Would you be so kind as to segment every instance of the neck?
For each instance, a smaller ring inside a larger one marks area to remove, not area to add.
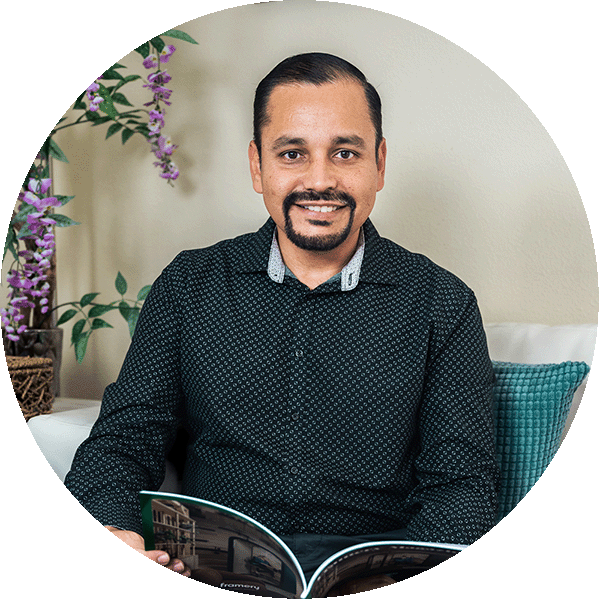
[[[338,247],[329,251],[311,251],[300,248],[291,242],[284,232],[277,228],[277,238],[282,258],[285,264],[294,274],[298,280],[312,290],[320,285],[342,270],[345,265],[349,262],[356,251],[360,235],[360,230],[350,236]]]

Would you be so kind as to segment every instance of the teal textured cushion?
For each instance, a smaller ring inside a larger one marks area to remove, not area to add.
[[[570,408],[574,393],[589,371],[589,366],[583,362],[565,362],[558,364],[543,364],[533,365],[502,362],[493,362],[496,379],[494,389],[495,411],[497,434],[496,450],[501,473],[498,519],[502,518],[512,510],[538,480],[556,453]]]

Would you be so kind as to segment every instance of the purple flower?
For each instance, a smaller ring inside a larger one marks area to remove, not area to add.
[[[31,191],[27,191],[23,196],[22,200],[29,204],[34,206],[38,211],[42,211],[50,207],[59,207],[61,204],[59,200],[55,197],[40,198]]]
[[[159,65],[159,61],[155,54],[151,54],[142,62],[143,66],[147,69],[155,68]]]
[[[148,76],[148,83],[155,85],[163,85],[167,83],[171,80],[171,76],[165,71],[159,71]]]
[[[164,47],[160,53],[160,62],[162,63],[166,63],[174,52],[175,52],[176,48],[172,45],[169,45]]]
[[[170,163],[163,171],[159,176],[166,179],[175,180],[179,175],[179,171],[177,167],[176,167],[174,163]]]
[[[34,194],[43,194],[51,187],[52,179],[47,178],[39,180],[31,178],[28,183],[28,190]]]
[[[153,100],[144,104],[144,106],[149,106],[153,104],[158,104],[159,102],[163,102],[169,106],[172,104],[168,100],[172,92],[173,91],[163,86],[146,84],[142,87],[150,88],[154,93],[154,96]]]
[[[12,298],[11,305],[17,308],[34,308],[35,304],[28,299],[27,297],[23,296],[19,297]]]
[[[88,107],[90,111],[95,112],[98,110],[99,106],[104,100],[102,96],[98,92],[100,88],[99,84],[94,81],[86,90],[88,98],[90,102]]]
[[[160,135],[157,141],[158,149],[155,153],[158,159],[165,155],[171,155],[175,150],[178,147],[172,143],[171,138]]]
[[[37,178],[33,176],[27,183],[27,190],[19,194],[19,201],[36,209],[26,215],[26,222],[30,232],[24,239],[32,240],[38,250],[25,249],[18,252],[17,266],[9,271],[6,282],[10,285],[9,307],[2,311],[2,323],[10,339],[18,340],[20,335],[28,326],[23,322],[26,317],[22,310],[35,308],[36,304],[46,313],[49,309],[50,286],[46,272],[51,266],[51,259],[54,253],[55,239],[52,227],[57,221],[51,217],[51,209],[62,205],[55,196],[42,197],[49,190],[52,182],[49,178]]]
[[[158,135],[160,131],[164,125],[164,118],[163,113],[157,110],[151,110],[149,113],[149,119],[148,128],[151,134]]]

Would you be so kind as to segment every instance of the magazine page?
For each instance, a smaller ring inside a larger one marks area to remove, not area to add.
[[[338,552],[322,564],[312,577],[302,598],[321,598],[340,595],[340,587],[352,579],[384,574],[397,581],[409,578],[437,565],[458,553],[467,546],[406,541],[387,541],[383,542],[369,542],[353,546]]]
[[[274,534],[258,522],[236,511],[214,503],[189,497],[168,493],[140,492],[146,550],[158,549],[166,551],[173,558],[180,558],[191,570],[191,578],[221,588],[253,595],[288,598],[299,598],[307,585],[300,565],[287,546]]]

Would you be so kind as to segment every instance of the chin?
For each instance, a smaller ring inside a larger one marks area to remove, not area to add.
[[[285,233],[289,240],[295,245],[303,250],[324,252],[333,250],[345,242],[351,232],[352,218],[345,229],[335,231],[309,232],[302,232],[295,229],[290,220],[286,221]]]

